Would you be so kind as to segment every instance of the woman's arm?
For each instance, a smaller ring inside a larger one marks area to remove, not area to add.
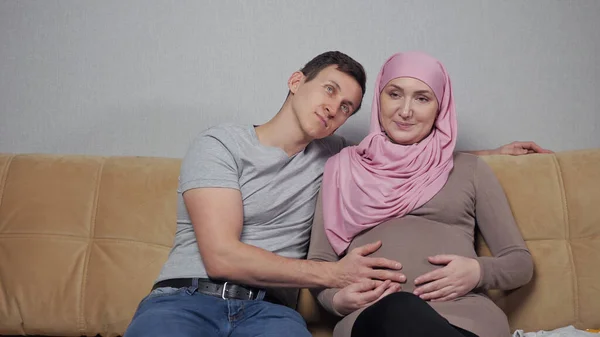
[[[339,261],[339,258],[334,251],[326,237],[323,220],[322,203],[322,193],[320,193],[317,199],[311,234],[310,244],[307,259],[311,260],[329,262]],[[337,288],[313,288],[309,290],[317,299],[320,304],[328,311],[336,315],[343,316],[333,308],[333,296],[341,289]]]
[[[505,194],[498,180],[492,170],[482,159],[478,159],[474,180],[475,186],[475,214],[479,229],[491,252],[494,257],[478,257],[481,273],[478,286],[486,289],[496,289],[507,290],[516,288],[530,282],[533,272],[533,261],[515,221]]]

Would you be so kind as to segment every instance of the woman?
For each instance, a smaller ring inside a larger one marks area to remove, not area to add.
[[[357,284],[341,289],[321,289],[315,292],[320,303],[331,312],[344,317],[336,326],[333,336],[510,336],[506,315],[483,292],[487,289],[513,289],[530,281],[533,268],[532,260],[516,224],[503,191],[491,169],[478,157],[468,154],[454,153],[457,124],[450,80],[444,67],[439,61],[422,52],[397,53],[385,62],[377,78],[372,108],[370,133],[359,145],[345,149],[327,162],[323,179],[322,198],[314,220],[309,259],[334,261],[356,247],[380,240],[383,246],[374,254],[402,262],[406,282],[400,285],[387,282]],[[473,246],[476,222],[494,257],[478,257]]]

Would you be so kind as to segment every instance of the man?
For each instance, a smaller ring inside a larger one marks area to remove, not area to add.
[[[222,125],[205,130],[192,144],[182,163],[178,194],[177,229],[174,246],[151,292],[141,303],[126,333],[125,337],[144,336],[310,336],[302,317],[294,310],[298,288],[324,287],[341,288],[354,283],[371,284],[375,295],[380,295],[391,282],[404,282],[400,262],[367,256],[379,248],[379,241],[354,249],[338,262],[330,263],[305,260],[316,201],[325,162],[346,145],[344,139],[332,134],[353,114],[359,110],[365,90],[366,75],[361,65],[341,52],[328,52],[313,58],[301,71],[293,72],[288,81],[289,94],[279,112],[267,124],[256,126]]]

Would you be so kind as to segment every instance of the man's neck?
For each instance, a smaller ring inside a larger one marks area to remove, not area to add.
[[[291,157],[295,154],[303,150],[313,139],[305,134],[299,124],[299,122],[294,114],[284,105],[282,108],[270,121],[255,128],[256,133],[259,140],[262,145],[281,148],[285,152]]]

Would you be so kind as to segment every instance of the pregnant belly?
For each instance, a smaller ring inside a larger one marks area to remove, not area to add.
[[[407,278],[406,283],[402,285],[403,290],[411,292],[414,288],[414,280],[419,276],[444,266],[442,265],[434,265],[428,262],[428,257],[441,254],[453,254],[473,258],[477,256],[474,249],[472,235],[466,232],[463,228],[429,220],[421,217],[408,216],[402,218],[389,220],[356,237],[350,245],[349,250],[378,240],[382,240],[382,248],[370,255],[374,257],[383,257],[401,262],[403,267],[401,271]]]

